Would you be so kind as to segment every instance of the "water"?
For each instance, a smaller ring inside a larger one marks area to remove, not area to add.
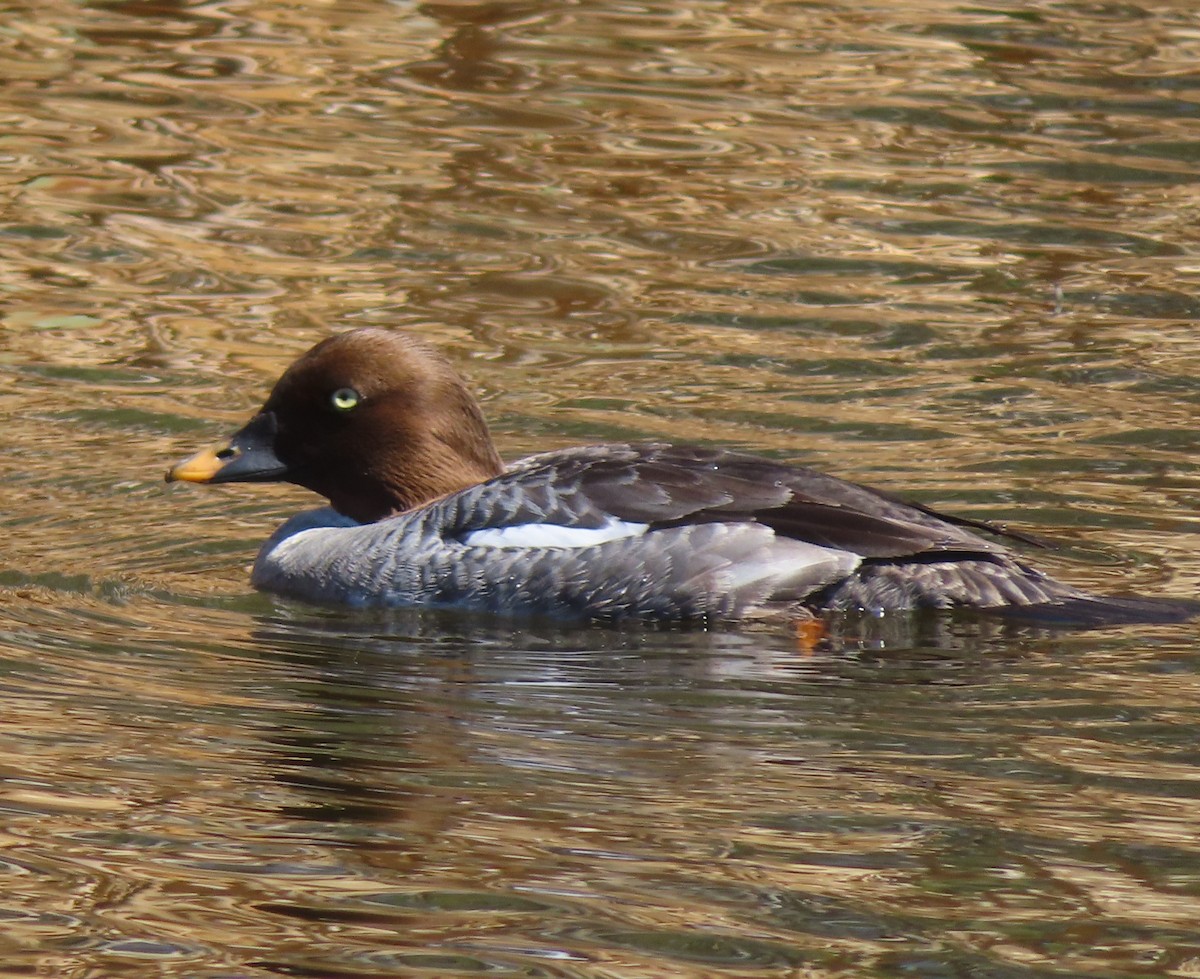
[[[687,632],[556,628],[457,616],[353,616],[272,602],[247,590],[247,563],[273,525],[309,500],[291,487],[164,488],[165,466],[240,424],[290,358],[335,327],[378,324],[414,330],[446,349],[477,386],[505,455],[629,435],[704,440],[797,460],[976,517],[1005,521],[1060,543],[1034,561],[1092,590],[1197,594],[1197,202],[1199,17],[1190,3],[690,3],[40,2],[0,7],[5,205],[0,211],[3,545],[0,549],[0,812],[0,974],[103,977],[416,976],[1190,976],[1200,975],[1200,852],[1196,811],[1200,695],[1194,625],[1047,636],[968,619],[848,625],[837,649],[810,656],[773,630]]]

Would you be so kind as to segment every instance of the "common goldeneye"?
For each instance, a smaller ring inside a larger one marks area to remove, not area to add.
[[[1198,613],[1200,604],[1162,599],[1093,596],[1051,579],[977,531],[1004,532],[984,523],[949,516],[816,471],[722,449],[660,443],[595,445],[534,455],[506,466],[497,454],[478,403],[456,371],[436,350],[409,335],[377,329],[361,329],[325,338],[286,369],[260,411],[221,448],[205,450],[173,467],[165,478],[192,482],[289,481],[326,497],[333,507],[302,513],[285,522],[264,545],[254,565],[251,582],[260,589],[312,602],[358,606],[431,606],[602,619],[723,620],[778,613],[804,618],[821,612],[861,609],[876,613],[922,608],[1040,609],[1067,622],[1178,621]]]

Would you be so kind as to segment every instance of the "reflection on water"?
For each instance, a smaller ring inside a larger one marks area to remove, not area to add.
[[[335,325],[397,325],[429,336],[473,375],[507,454],[614,436],[693,438],[783,455],[1061,541],[1039,564],[1091,590],[1194,594],[1198,381],[1196,15],[1189,4],[709,3],[46,1],[9,10],[1,35],[7,206],[0,214],[4,514],[0,672],[4,684],[0,952],[12,974],[219,977],[503,974],[529,976],[890,975],[1195,975],[1199,969],[1193,626],[1058,636],[975,621],[844,622],[836,648],[808,657],[777,633],[568,630],[440,616],[349,617],[281,606],[247,592],[246,566],[271,525],[306,499],[287,487],[166,492],[164,464],[241,420],[288,359]]]
[[[62,973],[82,953],[117,970],[212,967],[215,974],[389,975],[416,969],[562,975],[708,974],[711,969],[876,973],[1041,974],[1046,967],[1101,971],[1135,966],[1153,945],[1181,960],[1194,934],[1195,825],[1190,741],[1196,725],[1192,651],[1163,631],[1132,652],[1126,637],[994,642],[961,632],[956,648],[805,659],[772,636],[574,630],[531,634],[501,625],[435,616],[352,618],[202,609],[171,635],[166,606],[144,601],[97,626],[92,651],[44,649],[16,636],[4,668],[10,706],[1,736],[11,766],[3,796],[7,839],[5,909],[25,960]]]

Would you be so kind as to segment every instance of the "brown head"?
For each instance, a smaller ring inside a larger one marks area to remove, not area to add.
[[[486,480],[503,470],[478,404],[460,376],[437,351],[410,336],[378,329],[360,329],[325,339],[299,358],[281,376],[261,410],[224,447],[200,453],[170,469],[166,479],[200,482],[287,481],[324,495],[339,512],[362,522],[377,520]]]

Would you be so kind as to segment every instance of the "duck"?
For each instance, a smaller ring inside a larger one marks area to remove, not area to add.
[[[251,584],[262,591],[308,603],[358,607],[424,607],[570,619],[714,624],[777,616],[803,621],[848,611],[880,616],[930,608],[1037,612],[1055,621],[1084,624],[1183,621],[1200,613],[1200,603],[1156,597],[1094,595],[1058,581],[1030,565],[1013,549],[1022,536],[983,521],[944,514],[889,493],[810,469],[719,447],[651,441],[596,444],[544,452],[506,464],[497,452],[479,403],[452,363],[429,343],[402,331],[367,328],[332,334],[288,366],[257,413],[225,443],[201,451],[168,469],[166,481],[195,483],[290,482],[324,497],[330,505],[288,518],[264,543],[252,567]]]

